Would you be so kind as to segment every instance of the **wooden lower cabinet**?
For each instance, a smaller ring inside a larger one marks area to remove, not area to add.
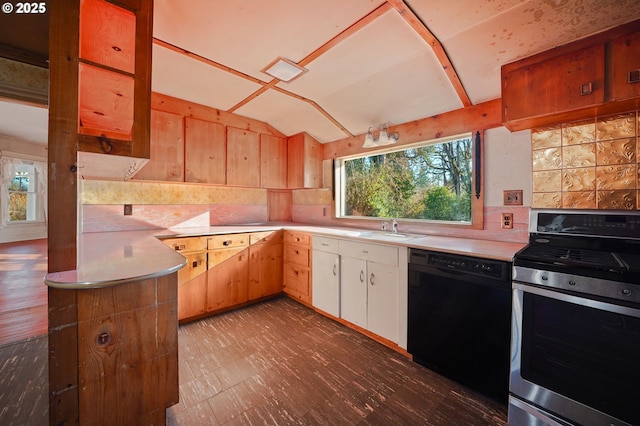
[[[276,294],[281,293],[283,289],[283,254],[282,231],[268,233],[270,235],[262,235],[267,233],[260,233],[252,234],[251,239],[251,245],[249,249],[249,273],[250,271],[248,296],[250,300],[258,299]]]
[[[206,274],[204,274],[184,284],[178,286],[178,316],[179,320],[195,317],[202,315],[206,312],[206,308],[205,304],[207,291],[207,285]]]
[[[249,248],[238,250],[234,249],[226,250],[215,250],[225,252],[229,255],[226,259],[214,265],[207,270],[207,311],[210,312],[219,310],[244,303],[248,301],[249,265]],[[214,254],[210,252],[209,255],[218,255],[218,253]]]
[[[311,235],[303,232],[285,231],[284,236],[284,292],[303,303],[310,305],[312,301],[311,294],[310,278],[311,264]]]
[[[268,231],[261,232],[164,239],[164,243],[187,258],[187,265],[178,272],[178,318],[182,323],[281,293],[283,289],[283,231]]]
[[[206,289],[207,254],[206,249],[207,245],[207,241],[205,237],[181,237],[179,238],[171,238],[162,240],[164,244],[183,255],[187,260],[185,267],[179,270],[177,275],[178,285],[178,319],[181,320],[187,318],[196,317],[205,313]]]

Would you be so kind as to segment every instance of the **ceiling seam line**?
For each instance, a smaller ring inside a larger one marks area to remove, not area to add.
[[[271,88],[291,97],[301,100],[311,105],[348,136],[354,136],[349,131],[332,116],[316,103],[308,99],[285,90],[276,87],[278,80],[274,79],[267,83],[233,69],[225,66],[189,51],[164,41],[157,38],[153,38],[154,44],[164,47],[177,53],[181,54],[235,75],[249,80],[262,86],[262,87],[255,91],[232,107],[226,110],[226,112],[232,113],[252,100],[256,98]]]
[[[326,42],[296,63],[303,67],[307,65],[347,38],[387,12],[394,8],[388,3],[384,3],[342,31],[327,42]],[[267,85],[253,93],[226,111],[231,113],[256,98],[270,88],[272,88],[286,95],[294,97],[307,103],[315,108],[348,136],[354,135],[349,131],[332,116],[315,102],[306,98],[277,87],[273,82],[275,79]]]
[[[315,108],[330,121],[337,127],[341,130],[348,136],[353,137],[354,135],[348,130],[336,119],[323,108],[314,101],[296,94],[289,92],[284,89],[275,86],[271,88],[282,93],[298,99],[309,104]]]
[[[280,88],[276,86],[278,80],[274,79],[267,83],[254,77],[250,76],[184,49],[154,37],[152,41],[156,44],[215,67],[219,69],[249,80],[262,86],[251,94],[226,111],[231,113],[250,102],[271,88],[284,94],[307,103],[313,107],[324,116],[344,133],[350,137],[354,136],[350,131],[319,105],[314,101]],[[301,66],[304,66],[310,63],[332,48],[393,8],[391,4],[385,2],[369,13],[345,29],[328,41],[296,63]]]
[[[270,82],[265,84],[260,88],[255,91],[225,111],[231,113],[232,113],[267,91],[269,89],[274,87],[278,80],[274,79]]]
[[[234,69],[197,54],[162,40],[154,37],[152,42],[155,44],[191,58],[219,69],[230,73],[260,85],[267,85],[268,83],[252,76],[246,74]]]
[[[393,9],[393,8],[389,3],[384,3],[345,29],[328,41],[310,53],[297,63],[298,65],[305,66],[312,62],[333,47],[363,28],[367,25],[387,12]]]
[[[399,14],[418,34],[431,47],[434,54],[440,63],[464,107],[468,107],[473,105],[448,55],[440,42],[424,23],[413,11],[410,7],[404,0],[387,0]]]

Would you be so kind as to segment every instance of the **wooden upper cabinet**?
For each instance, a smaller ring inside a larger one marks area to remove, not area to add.
[[[134,117],[134,79],[130,76],[112,72],[101,68],[86,64],[80,62],[79,69],[79,133],[127,140],[131,140],[132,136]]]
[[[260,136],[260,154],[261,176],[261,188],[269,188],[281,189],[287,187],[287,138],[262,134]]]
[[[502,66],[502,113],[504,125],[513,131],[553,125],[566,122],[591,119],[597,116],[613,115],[637,109],[640,96],[640,19],[594,35]]]
[[[78,149],[82,151],[146,158],[150,155],[149,139],[150,131],[151,66],[153,0],[77,0],[79,4],[79,16],[70,16],[65,19],[76,19],[79,23],[79,47],[77,55],[78,66],[77,79],[79,108],[77,117],[79,138]],[[70,87],[75,79],[70,77],[68,81]]]
[[[227,185],[232,185],[254,187],[260,187],[260,137],[259,133],[231,127],[227,127],[227,159],[226,163],[227,179]]]
[[[183,124],[184,120],[181,115],[161,111],[151,110],[151,152],[150,159],[146,166],[135,175],[135,179],[142,179],[164,181],[173,181],[180,182],[184,181],[184,128]]]
[[[218,184],[226,184],[226,143],[225,128],[222,124],[186,117],[185,126],[185,182],[192,182]]]
[[[322,184],[322,166],[323,148],[322,144],[306,133],[303,132],[288,138],[288,161],[287,188],[320,188]]]
[[[505,122],[526,118],[560,113],[597,105],[604,103],[604,76],[605,66],[604,43],[595,45],[562,55],[548,58],[536,63],[526,65],[503,73],[502,77],[503,101],[503,118]]]
[[[80,11],[80,58],[84,60],[99,64],[131,74],[135,74],[135,39],[136,17],[134,12],[115,5],[102,0],[82,0]]]
[[[640,97],[640,31],[633,33],[624,35],[615,39],[611,42],[612,60],[612,96],[613,100],[622,100]]]

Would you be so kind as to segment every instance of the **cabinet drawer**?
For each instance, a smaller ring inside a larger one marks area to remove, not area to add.
[[[311,241],[311,236],[308,234],[299,232],[289,231],[285,231],[285,236],[284,238],[286,243],[306,245],[309,245]]]
[[[304,247],[291,245],[285,245],[284,252],[284,261],[294,263],[298,265],[308,267],[309,265],[309,256],[310,250]]]
[[[313,242],[313,249],[333,253],[338,253],[339,249],[339,240],[337,239],[320,236],[313,236],[312,240]]]
[[[176,251],[183,252],[198,251],[202,251],[207,249],[207,241],[205,237],[182,237],[180,238],[173,238],[163,239],[162,242]]]
[[[248,246],[249,240],[249,234],[227,234],[223,235],[219,235],[211,236],[207,237],[207,249],[210,250],[231,248],[238,247],[244,247]]]
[[[394,266],[398,266],[398,248],[394,246],[362,243],[353,241],[343,240],[339,240],[339,254],[341,255]]]
[[[183,255],[187,260],[185,267],[178,271],[178,282],[179,286],[184,284],[202,274],[206,272],[207,266],[207,255],[205,251],[198,252],[186,253]]]
[[[278,231],[267,231],[263,232],[258,232],[250,234],[250,245],[256,244],[279,243],[283,242],[283,237],[282,232]]]
[[[284,288],[288,291],[292,291],[306,295],[309,295],[309,270],[310,269],[291,264],[284,264]]]

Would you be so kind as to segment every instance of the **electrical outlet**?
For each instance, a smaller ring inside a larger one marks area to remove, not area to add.
[[[513,227],[513,213],[502,213],[501,216],[501,228],[504,229],[512,229]]]
[[[132,215],[132,205],[130,204],[125,204],[124,207],[124,215]]]

